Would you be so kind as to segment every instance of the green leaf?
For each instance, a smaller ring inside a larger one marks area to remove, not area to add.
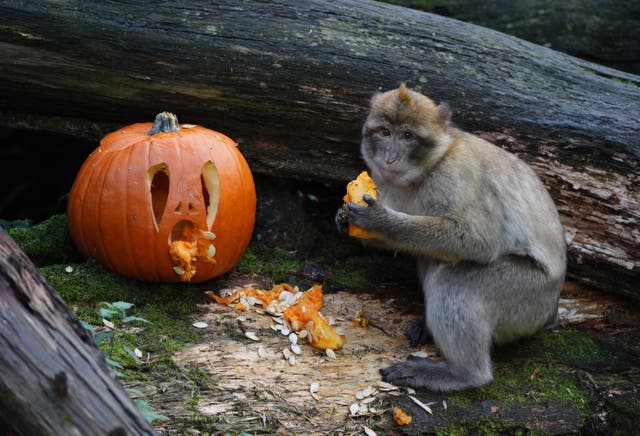
[[[155,409],[144,400],[133,400],[138,409],[147,420],[151,422],[158,420],[170,420],[170,418],[164,415],[159,414],[155,413]]]
[[[134,304],[122,301],[119,301],[111,303],[111,307],[114,307],[123,312],[133,307],[135,305]]]
[[[106,339],[114,336],[112,331],[103,331],[96,334],[95,333],[94,340],[95,344],[98,346]]]
[[[139,390],[132,388],[127,388],[126,390],[131,394],[138,397],[146,397],[146,395],[142,392]]]
[[[96,333],[94,327],[90,324],[83,320],[79,320],[82,326],[91,333],[92,337],[94,337]]]
[[[135,354],[134,350],[133,350],[127,346],[123,345],[122,348],[136,363],[140,363],[141,362],[139,357]]]
[[[126,323],[131,322],[137,321],[142,322],[149,323],[151,322],[146,319],[141,317],[133,316],[127,316],[122,319],[122,322]]]
[[[124,369],[124,367],[118,362],[107,357],[105,357],[106,360],[109,365],[115,368],[122,369]]]
[[[99,311],[99,313],[102,318],[110,319],[115,315],[121,314],[120,313],[120,312],[106,308],[100,308]]]

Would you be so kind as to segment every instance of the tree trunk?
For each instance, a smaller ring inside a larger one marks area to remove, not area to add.
[[[96,348],[82,326],[22,251],[0,227],[0,351],[0,424],[19,434],[32,435],[155,435],[154,430],[141,414],[107,366],[102,352]]]
[[[640,2],[629,0],[625,1],[613,0],[568,0],[561,2],[552,0],[504,1],[490,2],[479,0],[432,0],[427,2],[416,0],[388,0],[388,3],[409,7],[472,23],[516,36],[525,40],[604,65],[636,74],[640,73]]]
[[[198,123],[236,138],[255,173],[317,181],[340,186],[364,168],[358,153],[359,133],[371,91],[395,87],[402,81],[438,101],[447,100],[454,109],[454,122],[516,153],[533,166],[552,193],[570,235],[570,274],[579,280],[612,291],[640,297],[636,284],[640,275],[638,165],[640,154],[640,78],[565,55],[488,29],[410,9],[364,0],[288,2],[235,1],[166,3],[153,1],[64,3],[50,1],[24,2],[0,0],[0,46],[5,54],[0,59],[0,125],[70,134],[95,140],[115,128],[133,122],[152,120],[157,111],[167,110],[177,114],[181,122]]]

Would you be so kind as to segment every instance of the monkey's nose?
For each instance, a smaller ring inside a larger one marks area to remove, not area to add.
[[[393,150],[385,150],[384,156],[384,160],[385,164],[390,165],[396,162],[399,158],[399,154]]]

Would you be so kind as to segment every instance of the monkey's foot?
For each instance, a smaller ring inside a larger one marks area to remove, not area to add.
[[[416,347],[427,344],[433,342],[433,339],[426,325],[425,317],[417,317],[411,321],[406,330],[405,335],[411,347]]]
[[[455,391],[483,385],[491,381],[491,376],[474,379],[467,379],[453,374],[445,361],[434,361],[428,358],[423,358],[410,356],[407,361],[398,363],[382,369],[380,371],[384,381],[400,386],[405,386],[413,388],[417,390],[426,390],[437,392]]]

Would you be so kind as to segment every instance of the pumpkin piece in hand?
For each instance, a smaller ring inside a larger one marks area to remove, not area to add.
[[[366,194],[368,194],[375,199],[377,199],[377,189],[375,184],[366,170],[359,174],[357,178],[351,181],[347,185],[347,192],[343,199],[345,203],[351,202],[358,205],[367,206],[367,204],[362,197]],[[350,236],[364,239],[369,239],[373,238],[373,234],[350,223],[349,222],[348,233]]]

